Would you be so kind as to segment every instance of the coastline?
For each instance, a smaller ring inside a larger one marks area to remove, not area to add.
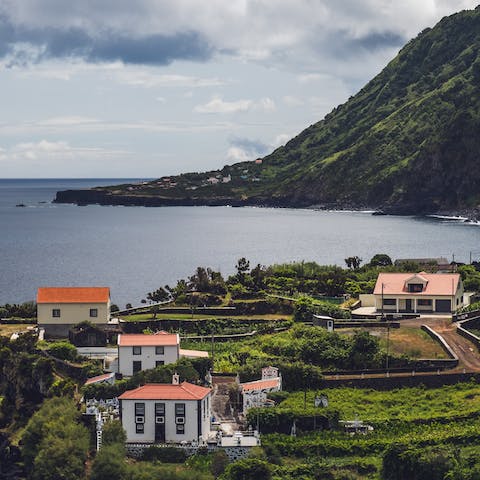
[[[373,215],[424,216],[449,221],[478,224],[480,223],[480,210],[476,208],[462,208],[458,209],[434,208],[409,204],[385,205],[355,205],[349,202],[341,203],[313,203],[307,200],[296,199],[289,197],[248,197],[244,198],[226,197],[170,197],[112,194],[108,190],[94,189],[85,190],[70,190],[58,191],[52,203],[67,204],[74,204],[78,206],[94,205],[117,206],[133,206],[154,207],[177,206],[218,206],[303,209],[329,211],[343,211],[369,213]]]

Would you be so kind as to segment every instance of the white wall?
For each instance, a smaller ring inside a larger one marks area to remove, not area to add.
[[[197,414],[198,408],[198,404],[197,400],[162,400],[121,400],[121,406],[122,424],[127,434],[127,443],[154,443],[155,439],[155,403],[161,402],[165,403],[165,434],[166,442],[198,441],[199,434],[197,425],[198,419]],[[175,411],[175,403],[185,403],[185,434],[176,434]],[[145,415],[144,434],[137,434],[135,422],[135,403],[145,403]],[[210,428],[210,409],[204,415],[202,411],[202,432],[200,432],[204,439],[207,438]],[[209,405],[211,405],[211,394],[209,394]],[[201,401],[201,405],[205,405],[205,399]]]
[[[164,354],[157,355],[155,346],[142,346],[142,350],[141,355],[133,355],[133,346],[118,346],[119,354],[119,373],[128,376],[133,375],[133,361],[142,361],[142,370],[155,368],[156,364],[156,361],[164,361],[165,364],[175,363],[179,357],[179,348],[177,344],[172,346],[164,346]]]
[[[49,325],[76,324],[87,320],[94,324],[104,324],[108,323],[110,316],[110,301],[107,303],[40,303],[37,305],[38,325]],[[97,308],[98,312],[97,317],[90,317],[90,309]],[[60,309],[60,317],[53,317],[52,312],[53,309]]]

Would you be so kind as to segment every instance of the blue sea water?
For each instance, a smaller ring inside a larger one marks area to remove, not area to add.
[[[392,258],[444,256],[467,262],[471,251],[477,260],[480,255],[480,226],[431,218],[379,216],[358,212],[335,212],[308,210],[214,207],[165,207],[159,208],[61,205],[51,203],[57,190],[130,182],[135,179],[69,179],[23,180],[0,180],[0,304],[21,302],[34,299],[38,286],[60,286],[103,285],[111,287],[112,301],[123,307],[127,302],[137,304],[149,291],[192,274],[197,265],[210,266],[227,275],[233,273],[236,260],[244,255],[253,264],[260,263],[265,265],[298,260],[313,260],[319,263],[344,265],[344,257],[357,255],[367,261],[376,253],[388,253]],[[25,209],[15,206],[24,203]]]

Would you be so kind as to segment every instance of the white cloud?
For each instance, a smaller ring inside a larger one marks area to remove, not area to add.
[[[282,99],[285,104],[290,107],[295,107],[304,105],[304,100],[298,97],[291,95],[285,95]]]
[[[137,67],[135,69],[129,66],[114,72],[113,78],[120,83],[132,86],[149,88],[158,87],[169,87],[196,88],[218,86],[223,86],[225,82],[217,78],[205,78],[193,76],[174,74],[160,74],[153,69],[147,70],[143,70]]]
[[[228,114],[248,111],[253,110],[268,112],[275,110],[275,102],[268,97],[262,98],[256,102],[244,99],[235,101],[225,101],[218,95],[213,97],[210,101],[202,105],[197,105],[194,109],[195,112],[200,113],[213,113]]]
[[[233,146],[228,149],[226,157],[227,161],[233,163],[239,162],[250,161],[254,159],[256,155],[252,155],[251,153],[240,147]]]
[[[8,148],[2,148],[0,151],[0,162],[18,162],[31,161],[60,163],[64,166],[64,161],[76,161],[117,157],[129,153],[121,150],[111,150],[95,147],[72,147],[67,141],[49,141],[44,139],[37,142],[25,142],[19,143]]]
[[[250,110],[254,103],[250,100],[240,100],[231,102],[225,101],[219,96],[214,96],[209,102],[203,105],[197,105],[194,109],[195,112],[200,113],[231,113],[244,112]]]

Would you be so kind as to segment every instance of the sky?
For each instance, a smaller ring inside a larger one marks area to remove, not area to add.
[[[434,26],[443,16],[475,7],[478,0],[80,0],[0,0],[0,178],[51,178],[98,177],[153,178],[190,171],[205,171],[240,161],[251,160],[268,154],[352,96],[385,66],[405,43],[425,28]]]

